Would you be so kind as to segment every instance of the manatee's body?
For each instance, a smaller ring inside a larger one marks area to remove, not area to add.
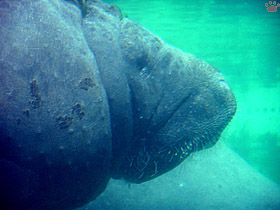
[[[139,183],[152,179],[174,168],[193,152],[209,147],[215,144],[223,130],[232,118],[236,108],[234,96],[220,73],[211,66],[191,55],[182,52],[165,44],[151,33],[129,20],[122,18],[118,9],[98,1],[89,1],[85,14],[84,6],[82,14],[78,6],[69,1],[57,0],[40,0],[36,1],[6,0],[0,2],[0,122],[0,186],[1,208],[10,209],[72,209],[83,205],[96,198],[105,188],[110,178],[123,178],[129,181]],[[85,1],[74,1],[80,4]]]

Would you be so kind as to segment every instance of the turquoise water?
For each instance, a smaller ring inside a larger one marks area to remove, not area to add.
[[[229,1],[211,0],[207,1],[191,0],[107,0],[106,2],[115,4],[122,10],[123,14],[156,34],[168,43],[205,60],[221,71],[225,76],[237,98],[238,106],[237,115],[222,135],[221,139],[260,172],[280,184],[280,38],[280,8],[275,12],[267,12],[265,5],[269,1]]]

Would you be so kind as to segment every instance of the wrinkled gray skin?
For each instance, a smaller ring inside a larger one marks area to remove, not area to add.
[[[172,169],[178,165],[193,152],[213,146],[235,113],[236,105],[234,97],[223,77],[216,69],[192,55],[184,53],[165,44],[147,30],[127,19],[122,19],[120,12],[116,7],[97,1],[88,1],[88,14],[83,18],[79,7],[70,1],[56,0],[40,0],[36,1],[18,0],[1,0],[0,5],[0,127],[0,209],[72,209],[83,205],[96,198],[105,188],[110,178],[122,178],[135,183],[141,183],[154,178]]]

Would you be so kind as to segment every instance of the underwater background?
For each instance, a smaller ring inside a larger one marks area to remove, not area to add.
[[[222,72],[233,90],[237,100],[238,106],[237,112],[233,120],[223,133],[221,139],[231,148],[262,174],[280,184],[280,6],[276,12],[268,12],[265,4],[270,1],[235,1],[211,0],[205,1],[197,0],[105,0],[105,2],[113,4],[120,8],[124,16],[133,20],[154,33],[166,42],[184,51],[195,55],[215,67]]]

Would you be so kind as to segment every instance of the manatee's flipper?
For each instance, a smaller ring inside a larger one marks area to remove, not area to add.
[[[111,157],[111,129],[107,96],[103,87],[95,59],[84,38],[81,26],[81,14],[78,8],[64,1],[18,1],[0,1],[0,124],[0,209],[71,209],[84,204],[97,197],[104,189],[109,178],[109,168]]]

